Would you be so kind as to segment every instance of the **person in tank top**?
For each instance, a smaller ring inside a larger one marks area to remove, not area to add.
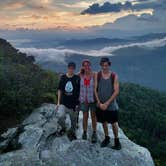
[[[91,62],[87,59],[82,61],[82,66],[81,70],[79,74],[80,78],[80,94],[79,99],[80,105],[80,109],[83,113],[83,130],[82,139],[86,140],[87,138],[87,127],[88,123],[89,109],[90,111],[92,120],[92,124],[93,132],[91,137],[91,141],[92,143],[96,143],[97,142],[96,125],[97,124],[96,119],[95,109],[96,111],[95,94],[94,96],[95,75],[93,71],[92,73],[91,66]]]
[[[95,77],[95,94],[97,102],[97,108],[96,113],[97,121],[101,123],[102,123],[105,136],[105,139],[102,141],[101,146],[102,147],[106,147],[110,142],[110,140],[108,128],[108,123],[111,123],[113,131],[114,137],[114,146],[111,148],[118,150],[122,149],[121,148],[121,144],[118,137],[118,110],[119,108],[116,99],[119,93],[119,86],[118,75],[110,70],[111,63],[108,57],[103,57],[100,62],[101,70],[101,71],[96,74]]]

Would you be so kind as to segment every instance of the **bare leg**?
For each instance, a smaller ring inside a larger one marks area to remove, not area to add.
[[[113,133],[115,138],[118,138],[118,123],[117,122],[112,124]]]
[[[85,112],[83,112],[83,130],[86,131],[87,131],[88,120],[89,112],[87,111]]]
[[[96,126],[97,128],[97,120],[95,111],[91,111],[91,115],[92,123],[93,133],[91,138],[91,142],[94,143],[98,142],[97,141]]]
[[[91,113],[92,125],[93,131],[96,131],[97,122],[96,115],[95,111],[91,111]]]
[[[107,121],[106,123],[105,121],[102,125],[103,125],[103,128],[105,136],[109,136],[108,127]]]

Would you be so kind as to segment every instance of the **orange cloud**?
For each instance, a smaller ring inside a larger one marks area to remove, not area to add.
[[[0,28],[6,29],[6,28],[10,29],[19,28],[40,29],[56,28],[57,29],[84,29],[88,27],[95,26],[99,26],[108,23],[116,21],[117,19],[128,15],[131,14],[139,15],[143,13],[148,13],[152,14],[153,10],[151,9],[145,9],[147,10],[137,11],[122,11],[118,13],[106,13],[95,15],[91,15],[85,14],[87,15],[81,15],[80,13],[72,12],[61,11],[51,10],[47,10],[47,12],[40,11],[36,12],[32,11],[18,11],[21,12],[16,14],[20,14],[16,17],[9,17],[6,19],[1,20],[1,23]],[[47,2],[49,1],[45,1],[45,3]]]
[[[15,2],[17,3],[9,3],[5,8],[4,6],[4,10],[14,10],[19,9],[25,6],[25,4],[20,2]]]

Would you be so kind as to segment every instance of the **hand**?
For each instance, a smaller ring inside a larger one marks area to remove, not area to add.
[[[60,105],[61,104],[57,103],[55,110],[58,111]]]
[[[110,103],[108,101],[104,103],[107,107],[108,107]]]
[[[105,104],[100,104],[100,109],[104,111],[107,109],[107,105]]]

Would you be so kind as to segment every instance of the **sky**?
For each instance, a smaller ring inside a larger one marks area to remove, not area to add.
[[[119,55],[115,52],[121,51],[121,55],[129,53],[133,54],[135,50],[141,50],[140,53],[151,54],[153,50],[158,49],[162,52],[166,45],[166,0],[0,0],[0,38],[6,39],[9,42],[20,51],[25,53],[28,55],[33,55],[37,63],[53,69],[62,70],[61,65],[66,64],[69,56],[77,55],[83,58],[81,55],[92,56],[94,59],[99,56],[114,56]],[[93,39],[89,41],[93,44],[86,46],[77,44],[69,46],[69,45],[78,41],[88,42],[88,39]],[[97,43],[99,41],[107,41],[108,38],[115,42],[109,44]],[[115,40],[118,38],[124,39],[126,40]],[[95,39],[97,38],[103,38],[101,39]],[[66,40],[68,44],[66,45]]]
[[[92,32],[95,34],[102,34],[107,35],[110,33],[110,29],[115,34],[121,32],[132,32],[136,34],[147,33],[166,32],[166,17],[162,17],[166,14],[166,0],[104,0],[38,0],[0,0],[0,29],[7,30],[16,30],[25,29],[41,31],[44,30],[51,30],[64,31],[68,31],[73,33],[80,32]]]

